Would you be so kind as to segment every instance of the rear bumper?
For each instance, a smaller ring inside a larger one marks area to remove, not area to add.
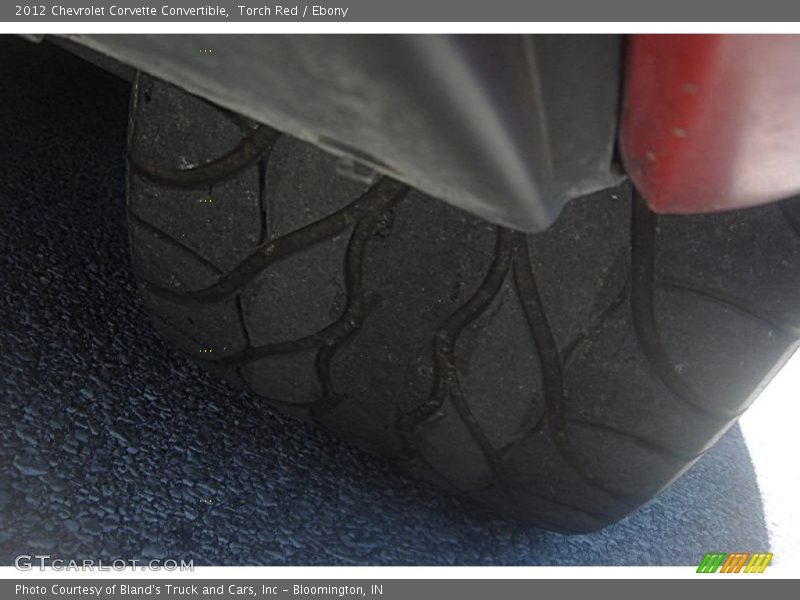
[[[630,38],[627,46],[624,104],[621,131],[621,153],[627,172],[655,211],[667,213],[689,213],[717,211],[761,204],[794,195],[800,191],[800,35],[635,35]]]

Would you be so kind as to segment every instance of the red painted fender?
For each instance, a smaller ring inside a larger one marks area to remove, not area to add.
[[[691,213],[716,211],[760,204],[784,198],[800,192],[800,35],[633,35],[628,38],[620,144],[623,163],[632,180],[656,212],[666,213]]]

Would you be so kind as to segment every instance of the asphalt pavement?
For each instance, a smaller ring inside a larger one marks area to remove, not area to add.
[[[346,445],[325,432],[283,416],[207,374],[160,339],[146,317],[132,279],[124,214],[124,159],[129,84],[53,46],[0,35],[0,371],[0,564],[11,564],[18,554],[46,553],[66,560],[172,558],[196,561],[195,565],[504,564],[547,565],[694,565],[709,551],[766,551],[769,540],[754,470],[739,428],[732,429],[703,459],[656,500],[621,522],[593,535],[563,536],[500,519],[407,476],[387,462]]]

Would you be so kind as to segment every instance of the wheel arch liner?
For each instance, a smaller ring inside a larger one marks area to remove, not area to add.
[[[620,58],[620,36],[506,36],[430,35],[328,36],[110,35],[80,35],[69,38],[219,104],[343,156],[347,156],[496,223],[527,231],[542,230],[553,222],[567,200],[613,185],[621,178],[612,166],[617,123]]]

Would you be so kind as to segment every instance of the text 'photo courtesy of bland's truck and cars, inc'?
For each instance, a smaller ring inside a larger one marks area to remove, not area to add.
[[[63,596],[70,597],[137,596],[141,598],[162,595],[173,597],[200,596],[204,598],[215,596],[262,596],[275,597],[283,595],[299,596],[378,597],[384,594],[384,584],[354,585],[340,583],[312,585],[283,583],[279,585],[269,582],[260,583],[256,585],[245,585],[234,583],[205,585],[201,584],[169,584],[161,582],[141,585],[123,584],[90,585],[82,584],[15,584],[15,596]]]
[[[143,5],[132,7],[114,5],[90,5],[73,7],[54,4],[49,6],[37,4],[15,5],[15,17],[84,17],[88,18],[107,17],[139,18],[144,17],[179,17],[183,18],[204,17],[230,18],[232,12],[234,17],[271,18],[279,18],[283,17],[296,18],[329,17],[347,18],[349,7],[341,6],[267,4],[251,5],[239,4],[232,11],[227,7],[207,4],[195,6]]]

